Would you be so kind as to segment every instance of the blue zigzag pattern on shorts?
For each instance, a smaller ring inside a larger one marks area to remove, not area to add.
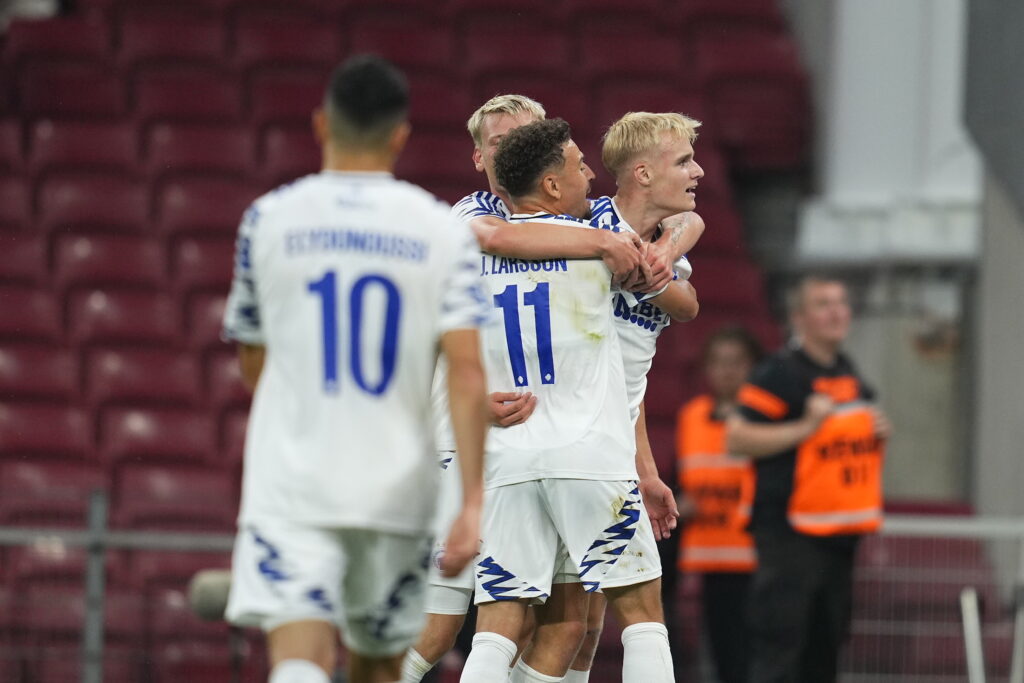
[[[594,569],[596,575],[603,576],[619,558],[635,535],[642,510],[639,488],[634,488],[625,499],[619,513],[620,520],[603,531],[592,544],[580,564],[580,578],[587,592],[596,592],[600,587],[600,577],[596,580],[587,580],[586,576]]]
[[[506,601],[527,598],[546,598],[547,596],[538,589],[517,578],[514,574],[502,567],[491,555],[477,562],[477,578],[479,579],[481,588],[495,601]]]

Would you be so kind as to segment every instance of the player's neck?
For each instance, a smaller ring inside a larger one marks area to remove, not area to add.
[[[513,210],[514,214],[533,214],[542,213],[560,215],[565,213],[557,202],[553,202],[549,199],[533,197],[522,197],[508,204]]]
[[[323,150],[323,170],[328,171],[357,172],[393,172],[395,160],[389,151],[358,149],[341,149],[327,144]]]
[[[513,204],[510,198],[506,192],[502,189],[491,183],[489,189],[491,193],[497,196],[504,202],[506,206],[511,208]]]
[[[651,241],[660,222],[671,214],[650,205],[642,192],[620,189],[613,199],[620,215],[644,241]]]
[[[806,338],[801,338],[800,343],[800,347],[808,357],[809,357],[816,363],[823,367],[832,367],[836,362],[840,348],[838,344],[825,341]]]

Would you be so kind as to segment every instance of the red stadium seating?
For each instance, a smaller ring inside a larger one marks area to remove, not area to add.
[[[39,201],[41,210],[40,223],[48,229],[88,229],[92,230],[141,233],[146,231],[149,221],[149,201],[143,184],[117,176],[99,175],[84,172],[78,175],[64,175],[46,180],[39,190]]]
[[[211,355],[206,364],[208,383],[208,393],[209,405],[215,409],[218,415],[228,409],[239,409],[244,412],[248,409],[251,398],[251,394],[243,383],[238,358],[233,351]]]
[[[190,11],[179,6],[171,7],[159,5],[138,7],[133,4],[125,7],[118,17],[120,39],[117,55],[118,62],[123,66],[132,67],[141,64],[164,63],[187,63],[214,64],[224,56],[226,39],[223,21],[213,15],[204,12]]]
[[[54,539],[41,539],[33,545],[11,548],[8,555],[8,567],[7,578],[16,588],[35,583],[60,584],[69,588],[80,588],[84,579],[87,565],[88,553],[84,547],[67,545],[62,541]],[[119,551],[109,551],[103,556],[107,582],[116,585],[122,584],[125,579],[126,556]]]
[[[228,465],[238,465],[243,461],[246,432],[248,420],[248,412],[231,411],[224,420],[222,427],[222,457]]]
[[[79,393],[78,368],[75,356],[66,349],[39,345],[40,344],[0,344],[0,396],[9,396],[21,399],[47,399],[53,401],[73,401]]]
[[[240,89],[237,82],[214,69],[176,67],[143,68],[137,72],[135,81],[136,101],[135,116],[144,122],[167,121],[236,122],[241,115],[242,101]]]
[[[612,123],[631,111],[664,112],[677,112],[702,121],[706,118],[705,113],[705,103],[699,90],[684,83],[679,83],[675,87],[667,86],[663,81],[632,78],[626,81],[620,80],[603,81],[596,83],[596,118],[600,125],[602,132]],[[702,128],[699,132],[703,135],[706,132]]]
[[[211,470],[199,464],[154,465],[150,464],[130,464],[119,467],[115,477],[114,505],[112,511],[112,524],[118,527],[214,531],[232,530],[237,510],[236,486],[231,475]]]
[[[176,341],[179,335],[180,318],[178,309],[168,295],[132,290],[96,289],[88,291],[73,292],[68,301],[68,322],[70,339],[77,344],[114,343],[133,344],[166,345]]]
[[[184,641],[157,645],[155,651],[151,656],[152,664],[153,683],[175,683],[186,679],[191,683],[221,683],[232,680],[233,672],[232,664],[233,654],[227,643],[213,643],[202,641],[188,640]],[[267,678],[265,659],[253,656],[247,642],[243,654],[242,671],[240,680],[255,681]]]
[[[437,183],[462,183],[465,188],[475,189],[481,182],[474,169],[471,160],[472,142],[466,133],[439,133],[429,137],[411,138],[396,168],[396,176],[423,186],[429,190]]]
[[[639,23],[624,25],[620,19],[613,18],[599,22],[591,22],[585,25],[585,37],[580,46],[580,65],[582,74],[597,83],[604,82],[611,78],[630,78],[661,79],[662,84],[672,81],[683,76],[682,68],[685,64],[683,44],[675,35],[660,35],[654,31],[655,26]]]
[[[49,291],[22,287],[0,286],[0,310],[4,311],[0,318],[0,340],[11,340],[23,342],[36,341],[56,342],[61,336],[62,328],[58,305]]]
[[[742,232],[741,218],[731,204],[716,200],[713,194],[705,198],[703,189],[704,185],[703,179],[698,187],[698,210],[705,222],[707,227],[691,256],[697,260],[706,255],[741,256],[745,254],[744,247],[745,242]],[[698,164],[703,160],[698,159]]]
[[[146,408],[111,408],[100,411],[101,453],[106,462],[149,460],[175,462],[212,460],[216,451],[216,438],[213,420],[208,415],[190,410]]]
[[[111,41],[108,28],[104,23],[73,17],[44,20],[29,20],[13,21],[7,30],[3,47],[3,60],[9,68],[29,61],[58,60],[93,62],[104,62],[109,58]]]
[[[262,175],[267,186],[276,186],[303,176],[319,171],[321,166],[321,152],[308,126],[289,127],[271,126],[264,132],[262,147],[264,156],[262,170]]]
[[[719,312],[742,313],[755,313],[764,306],[765,297],[760,272],[747,261],[708,255],[693,259],[694,270],[691,280],[698,291],[703,306]]]
[[[228,348],[220,338],[223,321],[226,295],[207,293],[191,297],[188,302],[186,317],[186,323],[188,331],[188,347],[201,351],[213,348]]]
[[[0,523],[35,526],[50,525],[69,527],[83,527],[87,524],[89,500],[93,491],[107,488],[107,480],[100,464],[65,460],[46,460],[35,458],[0,458]]]
[[[19,599],[21,607],[19,620],[32,640],[45,642],[62,636],[72,640],[80,636],[85,610],[85,597],[80,586],[68,587],[40,583],[28,586]],[[104,628],[106,637],[126,642],[137,639],[142,630],[142,605],[139,596],[113,589],[107,589],[104,607]]]
[[[57,405],[4,402],[0,404],[0,456],[36,456],[84,458],[92,451],[92,429],[87,415],[80,409]]]
[[[109,404],[136,405],[141,403],[171,405],[186,407],[198,405],[201,397],[200,374],[197,360],[190,354],[171,351],[150,349],[133,350],[111,349],[98,349],[86,355],[86,398],[91,405],[98,406]]]
[[[164,587],[153,590],[147,603],[149,613],[147,621],[149,636],[152,642],[163,643],[183,640],[196,641],[208,641],[214,643],[223,643],[227,641],[229,633],[228,625],[225,621],[211,622],[202,620],[194,613],[189,604],[185,584],[174,587]]]
[[[245,210],[259,194],[256,188],[243,182],[223,179],[188,179],[182,178],[168,183],[161,188],[157,200],[158,227],[164,235],[175,236],[186,234],[232,236],[236,234],[242,216]]]
[[[229,553],[207,552],[179,552],[138,550],[132,553],[127,574],[134,585],[147,593],[159,588],[184,588],[197,572],[207,569],[225,569],[230,567],[231,557]]]
[[[174,175],[190,173],[195,174],[224,173],[242,177],[249,173],[253,165],[253,141],[248,130],[230,126],[221,126],[178,124],[159,124],[150,129],[147,134],[146,155],[148,172],[154,176]]]
[[[780,11],[778,3],[771,0],[733,0],[724,3],[717,0],[689,0],[684,3],[671,3],[669,10],[674,15],[690,41],[701,38],[716,39],[730,39],[752,34],[769,32],[780,33],[785,30],[785,21]]]
[[[82,660],[80,648],[72,642],[58,646],[47,645],[36,649],[39,655],[26,662],[25,668],[28,679],[36,683],[63,683],[82,680]],[[105,644],[103,652],[103,683],[136,683],[141,680],[145,680],[144,663],[136,649],[126,645]]]
[[[322,104],[327,81],[319,74],[301,70],[264,70],[253,75],[249,81],[248,94],[252,120],[255,124],[261,126],[273,123],[283,123],[304,126],[311,130],[312,112]]]
[[[475,93],[477,106],[495,95],[511,93],[526,95],[539,102],[545,108],[547,117],[559,117],[568,121],[575,131],[588,130],[592,127],[593,105],[571,80],[561,76],[514,75],[504,76],[499,74],[492,77],[476,79]],[[476,106],[472,108],[464,114],[466,121]],[[469,193],[468,188],[463,194]]]
[[[29,227],[31,213],[28,183],[19,178],[11,176],[0,176],[0,230],[20,230]]]
[[[29,145],[28,165],[31,172],[36,175],[44,172],[77,169],[117,171],[129,174],[136,173],[138,165],[138,144],[134,128],[123,124],[65,121],[41,120],[32,127]]]
[[[13,119],[0,120],[0,173],[16,172],[20,170],[24,162],[23,144],[21,134],[20,121]]]
[[[455,49],[453,32],[446,22],[439,22],[433,18],[400,10],[385,15],[357,16],[350,20],[349,28],[352,38],[351,53],[374,52],[392,61],[415,78],[419,72],[448,73],[455,62]]]
[[[122,115],[126,108],[126,92],[122,79],[103,66],[82,63],[62,64],[33,64],[23,67],[19,76],[19,113],[28,118],[48,117],[61,118],[115,118]]]
[[[226,236],[221,238],[209,239],[185,238],[175,244],[172,259],[173,286],[178,292],[191,293],[201,290],[224,292],[230,288],[234,258],[234,239]]]
[[[338,61],[340,54],[340,35],[334,24],[313,19],[268,12],[264,13],[250,13],[238,18],[234,27],[234,48],[233,63],[244,71],[259,67],[301,66],[313,68],[325,76]]]
[[[465,31],[464,65],[468,73],[474,76],[498,73],[513,75],[524,74],[549,74],[556,77],[564,76],[570,65],[571,46],[558,29],[544,22],[532,22],[519,20],[497,21],[490,16],[468,21]],[[515,61],[510,60],[509,55],[515,55]]]
[[[165,282],[166,261],[160,243],[151,238],[134,236],[70,235],[58,237],[54,249],[54,279],[57,286],[62,288],[119,285],[127,285],[156,288]]]
[[[46,255],[46,242],[43,235],[24,232],[0,232],[0,253],[3,257],[0,261],[0,284],[44,284],[49,276]]]
[[[478,105],[470,96],[465,83],[444,77],[420,76],[410,80],[411,115],[410,121],[417,132],[427,129],[449,129],[455,131],[465,131],[466,121]]]

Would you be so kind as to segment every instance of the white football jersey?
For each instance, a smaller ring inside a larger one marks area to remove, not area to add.
[[[629,416],[620,346],[608,304],[611,293],[611,273],[600,260],[553,259],[530,261],[484,254],[479,256],[479,272],[487,286],[498,314],[482,328],[482,347],[490,391],[530,391],[538,397],[537,406],[530,418],[522,425],[490,430],[485,479],[489,488],[543,478],[567,478],[605,480],[636,480],[634,431]],[[512,222],[544,222],[594,229],[577,219],[539,214],[512,216]]]
[[[437,463],[431,435],[431,386],[441,334],[452,329],[476,328],[493,313],[480,285],[478,248],[466,224],[451,217],[449,207],[421,189],[384,173],[327,172],[308,176],[259,198],[245,214],[239,232],[234,280],[225,315],[224,337],[244,343],[266,346],[266,359],[252,406],[246,441],[240,521],[277,518],[315,525],[349,527],[418,534],[428,530],[436,498]]]
[[[670,317],[655,305],[647,300],[631,305],[621,293],[613,296],[613,314],[622,349],[631,418],[635,421],[639,415],[639,408],[644,398],[647,385],[647,375],[652,366],[658,336],[671,322]],[[592,203],[592,222],[602,227],[636,232],[621,215],[612,197],[602,197]],[[675,263],[676,279],[687,280],[692,272],[689,262],[684,255]]]

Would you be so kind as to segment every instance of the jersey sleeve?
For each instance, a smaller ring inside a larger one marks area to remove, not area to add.
[[[692,265],[686,256],[682,255],[675,263],[673,267],[674,271],[674,280],[689,280],[692,275],[693,270]]]
[[[738,397],[739,408],[741,416],[749,421],[763,423],[784,421],[796,419],[802,414],[804,397],[800,397],[800,389],[797,381],[786,364],[778,357],[772,357],[756,368],[747,382],[741,387]]]
[[[480,274],[480,253],[478,244],[468,227],[461,221],[453,221],[460,237],[452,243],[458,251],[452,262],[453,266],[442,287],[440,322],[441,333],[459,329],[475,329],[486,323],[492,313],[492,308],[484,291],[484,286]]]
[[[222,335],[223,339],[253,345],[264,345],[264,338],[256,289],[256,283],[252,260],[252,240],[260,218],[259,211],[254,204],[248,208],[243,216],[239,229],[235,249],[234,272],[231,288],[225,308]]]
[[[497,196],[489,192],[475,192],[465,197],[454,205],[452,209],[452,214],[462,220],[467,222],[475,218],[484,217],[493,217],[508,221],[510,214],[503,201]]]

